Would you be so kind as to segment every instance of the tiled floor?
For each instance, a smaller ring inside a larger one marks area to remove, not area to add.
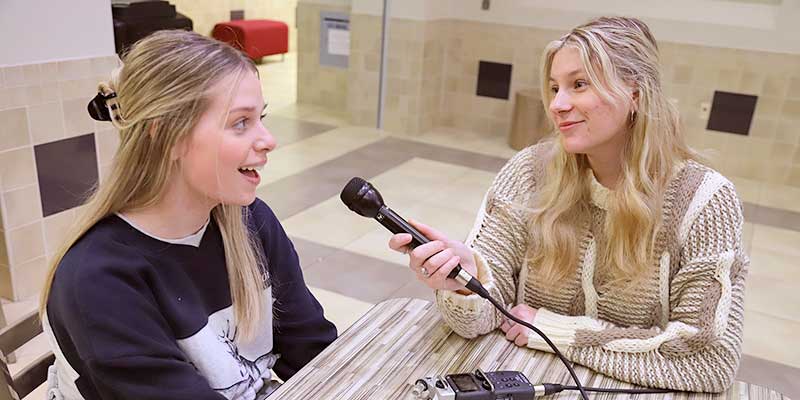
[[[277,213],[299,253],[307,282],[326,310],[327,315],[342,332],[375,303],[394,297],[416,297],[432,300],[432,292],[416,281],[405,265],[405,256],[391,252],[386,245],[390,234],[373,221],[350,212],[338,198],[340,190],[351,177],[360,176],[371,181],[381,192],[387,204],[404,217],[419,219],[458,239],[463,239],[471,228],[476,211],[494,175],[514,152],[501,137],[488,137],[449,128],[437,129],[416,137],[400,137],[368,128],[347,126],[346,118],[312,107],[294,105],[294,83],[287,77],[297,59],[291,53],[283,62],[268,60],[259,67],[266,97],[272,111],[267,124],[279,141],[279,148],[270,155],[259,194]],[[747,287],[744,356],[739,378],[775,388],[794,398],[800,398],[800,350],[795,341],[800,334],[800,293],[795,287],[800,277],[800,213],[800,189],[731,177],[746,205],[745,243],[751,257],[751,271]],[[47,346],[40,339],[18,352],[19,362],[11,366],[13,372]],[[35,300],[2,305],[10,320],[36,306]]]

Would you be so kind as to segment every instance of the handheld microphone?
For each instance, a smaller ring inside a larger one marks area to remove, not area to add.
[[[354,177],[346,184],[341,193],[340,198],[349,209],[364,217],[373,218],[390,231],[396,234],[401,233],[409,233],[412,237],[409,247],[413,248],[431,241],[395,212],[385,205],[381,195],[370,183],[359,177]],[[449,279],[454,279],[468,289],[486,299],[488,293],[478,280],[458,265],[447,275]]]

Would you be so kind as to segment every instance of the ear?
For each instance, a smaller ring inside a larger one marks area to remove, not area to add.
[[[633,111],[638,111],[639,99],[640,95],[639,90],[638,88],[634,87],[631,94],[632,102],[632,107]]]

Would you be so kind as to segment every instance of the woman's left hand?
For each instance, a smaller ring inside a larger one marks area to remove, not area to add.
[[[511,320],[507,319],[501,324],[500,328],[506,335],[506,339],[514,342],[517,346],[526,347],[528,343],[528,336],[533,333],[530,329]],[[519,304],[511,309],[510,313],[521,320],[531,324],[535,317],[537,310],[525,304]]]

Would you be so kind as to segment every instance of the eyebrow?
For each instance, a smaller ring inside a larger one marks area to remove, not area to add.
[[[231,114],[242,111],[249,112],[255,111],[256,107],[246,106],[244,107],[239,107],[234,109],[230,109],[229,114]],[[266,109],[268,104],[265,103],[262,108],[262,112]]]
[[[566,74],[566,77],[571,77],[577,75],[579,75],[583,73],[583,70],[579,69],[576,69]],[[555,81],[555,80],[551,75],[549,78],[550,81]]]

